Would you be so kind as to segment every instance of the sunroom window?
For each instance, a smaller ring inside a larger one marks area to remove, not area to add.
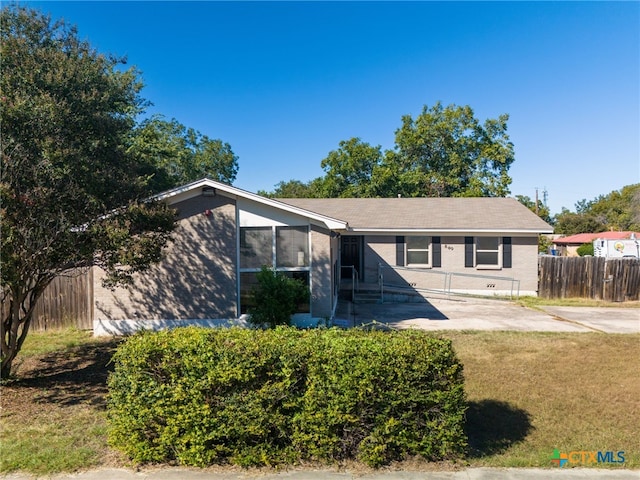
[[[276,227],[276,268],[287,267],[308,267],[309,263],[308,244],[309,244],[308,235],[308,228],[305,226],[296,226],[292,227],[286,226]]]
[[[240,268],[245,269],[251,268],[254,269],[259,269],[264,265],[271,266],[273,262],[273,251],[272,247],[273,241],[272,227],[244,227],[240,229]]]
[[[240,227],[240,307],[241,313],[247,313],[252,306],[251,290],[257,285],[256,273],[264,266],[275,269],[292,278],[302,281],[305,285],[310,286],[309,228],[305,226],[282,226],[270,227]],[[298,305],[298,313],[310,313],[309,303]]]

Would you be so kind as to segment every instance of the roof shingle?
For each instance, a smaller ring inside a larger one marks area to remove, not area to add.
[[[342,198],[320,199],[277,199],[278,201],[323,215],[346,221],[353,230],[399,230],[464,231],[521,231],[541,233],[551,233],[553,228],[516,200],[512,198],[483,197],[479,198],[448,198]]]

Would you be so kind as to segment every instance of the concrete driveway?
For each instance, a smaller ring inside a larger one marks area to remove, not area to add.
[[[513,302],[501,300],[453,297],[429,298],[428,302],[414,303],[354,304],[345,301],[337,310],[335,324],[343,326],[349,326],[367,324],[374,321],[387,324],[396,328],[419,328],[427,330],[501,330],[524,331],[569,332],[640,333],[640,308],[544,307],[544,311],[535,310],[517,305]]]
[[[636,333],[640,332],[640,308],[617,308],[569,307],[544,307],[544,311],[557,318],[597,331],[608,333]]]

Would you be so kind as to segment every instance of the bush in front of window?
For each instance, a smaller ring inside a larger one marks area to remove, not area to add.
[[[462,368],[449,340],[437,338],[424,331],[409,330],[385,332],[373,330],[310,329],[306,330],[284,327],[273,329],[209,329],[189,327],[168,331],[138,333],[120,345],[114,357],[114,372],[110,375],[108,400],[109,442],[136,462],[160,462],[202,467],[215,464],[258,465],[290,465],[311,460],[331,463],[351,459],[376,467],[417,455],[429,460],[457,459],[464,454],[467,441],[464,425],[466,407]]]
[[[279,325],[290,325],[292,316],[297,310],[299,305],[308,301],[310,294],[308,286],[298,280],[291,278],[280,272],[263,266],[261,271],[257,273],[257,286],[252,291],[254,307],[249,310],[249,322],[255,325],[273,328]]]

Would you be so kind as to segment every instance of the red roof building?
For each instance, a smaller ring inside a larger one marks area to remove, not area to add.
[[[626,231],[605,231],[607,232],[589,233],[582,233],[563,237],[553,240],[553,243],[558,246],[559,254],[562,256],[577,256],[577,248],[586,243],[590,243],[597,239],[613,240],[640,239],[640,232]]]

